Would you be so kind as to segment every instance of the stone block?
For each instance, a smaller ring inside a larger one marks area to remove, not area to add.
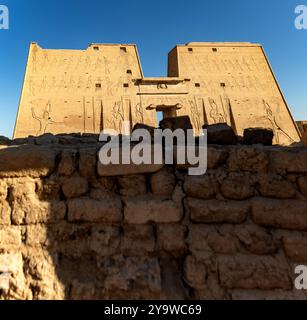
[[[171,196],[173,193],[176,183],[175,174],[174,176],[173,170],[169,167],[165,167],[158,171],[158,172],[151,175],[150,180],[151,190],[153,194],[160,196]]]
[[[3,149],[0,150],[0,178],[10,177],[14,178],[19,177],[36,177],[34,178],[49,176],[53,172],[55,168],[55,164],[56,152],[46,147],[42,147],[30,145],[25,145],[21,146],[16,146]]]
[[[124,200],[125,205],[124,212],[125,221],[130,224],[145,224],[150,222],[163,223],[172,223],[179,222],[182,218],[182,209],[176,204],[171,200],[167,200],[155,197],[147,196],[137,198],[129,199]]]
[[[242,223],[247,217],[250,207],[250,203],[246,201],[230,201],[208,200],[202,200],[191,198],[187,198],[185,201],[185,205],[190,215],[190,219],[195,222],[204,223]]]
[[[238,141],[237,137],[232,127],[228,126],[227,123],[220,123],[216,124],[210,125],[205,125],[204,124],[203,129],[207,130],[207,132],[208,144],[227,145],[235,145],[239,142]]]
[[[279,200],[275,199],[255,198],[252,202],[252,218],[254,222],[260,225],[284,229],[299,230],[307,230],[307,202],[299,200]]]
[[[255,191],[251,181],[251,179],[249,175],[242,173],[236,173],[232,172],[225,178],[221,184],[221,188],[220,188],[222,195],[226,198],[233,200],[244,200],[250,198],[254,195]]]
[[[263,256],[238,255],[234,257],[224,256],[218,258],[218,266],[221,285],[228,289],[233,289],[237,288],[242,289],[256,289],[269,290],[276,289],[291,290],[292,286],[291,271],[285,261],[281,261],[278,257]]]
[[[88,183],[86,179],[81,177],[76,176],[66,179],[63,184],[62,187],[63,192],[66,198],[70,199],[71,198],[75,198],[80,197],[86,194],[88,190]]]
[[[116,197],[99,201],[85,197],[81,198],[73,199],[68,201],[68,220],[72,222],[103,222],[112,224],[113,223],[120,223],[122,220],[122,204],[120,199]]]

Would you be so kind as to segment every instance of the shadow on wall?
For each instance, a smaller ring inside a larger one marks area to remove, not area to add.
[[[129,175],[125,175],[126,167],[118,167],[118,176],[106,176],[108,168],[97,166],[98,143],[77,143],[74,137],[67,137],[59,142],[47,145],[26,145],[1,148],[0,154],[0,299],[192,299],[306,299],[305,293],[293,288],[295,264],[307,264],[307,151],[303,148],[293,148],[250,146],[210,146],[208,152],[208,173],[203,176],[188,176],[185,166],[178,170],[175,166],[146,167],[142,165],[133,168]]]
[[[0,150],[0,193],[1,197],[0,234],[0,275],[8,277],[9,284],[8,288],[4,285],[0,291],[0,298],[9,299],[121,299],[170,298],[181,299],[189,297],[189,290],[181,278],[182,255],[186,248],[183,240],[186,228],[179,223],[182,218],[180,194],[172,200],[175,189],[176,179],[172,168],[164,168],[158,175],[165,174],[169,180],[162,190],[156,190],[158,194],[151,193],[151,179],[159,180],[159,176],[154,177],[150,174],[140,174],[124,177],[102,177],[97,174],[97,153],[98,149],[97,144],[82,146],[33,146],[27,145]],[[169,211],[170,218],[156,217],[157,222],[151,221],[150,214],[154,214]],[[175,244],[176,238],[169,243],[164,242],[170,231],[182,240]],[[129,210],[124,220],[124,210]],[[159,245],[157,240],[158,234],[160,238]],[[162,285],[162,278],[166,279]]]

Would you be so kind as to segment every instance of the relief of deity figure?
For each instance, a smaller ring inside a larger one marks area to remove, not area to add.
[[[225,121],[224,117],[219,111],[218,106],[213,98],[209,98],[209,103],[211,108],[210,112],[210,116],[214,121],[214,123],[224,123]]]
[[[135,108],[135,111],[136,123],[144,123],[144,118],[143,109],[141,103],[138,103]]]
[[[112,109],[111,113],[112,115],[112,116],[110,121],[109,119],[110,127],[119,133],[122,133],[123,128],[124,114],[123,105],[121,101],[117,101],[119,102],[115,102],[115,104]]]

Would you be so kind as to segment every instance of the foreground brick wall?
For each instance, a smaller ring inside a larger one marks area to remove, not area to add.
[[[49,145],[37,145],[43,142],[38,139],[27,145],[0,148],[0,284],[8,280],[9,288],[0,290],[0,299],[68,299],[167,298],[176,299],[264,299],[269,298],[306,299],[306,292],[296,290],[293,286],[295,276],[294,269],[297,264],[307,264],[307,150],[272,147],[210,147],[208,154],[209,171],[205,176],[192,177],[187,175],[187,170],[173,166],[157,167],[155,172],[111,177],[99,176],[97,165],[97,144],[66,138],[44,141]]]

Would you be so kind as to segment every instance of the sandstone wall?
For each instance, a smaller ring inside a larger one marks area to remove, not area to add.
[[[9,289],[0,289],[0,299],[115,299],[119,298],[136,299],[152,298],[181,299],[269,299],[273,298],[306,299],[306,292],[294,289],[294,266],[307,263],[307,150],[272,147],[226,147],[210,146],[208,154],[209,170],[205,176],[192,177],[187,175],[187,169],[165,166],[155,172],[122,176],[106,177],[98,175],[96,154],[99,146],[88,139],[84,143],[78,138],[61,137],[48,140],[48,145],[37,145],[45,142],[40,138],[32,140],[32,144],[4,147],[0,151],[0,279],[3,286],[9,280]]]

